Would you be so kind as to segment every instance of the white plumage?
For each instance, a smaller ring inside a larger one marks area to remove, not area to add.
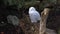
[[[29,16],[31,20],[32,23],[35,23],[33,22],[37,23],[38,19],[40,22],[40,15],[36,10],[34,7],[30,7],[29,10]]]

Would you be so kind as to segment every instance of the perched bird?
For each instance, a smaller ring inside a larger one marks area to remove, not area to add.
[[[34,7],[30,7],[29,10],[29,16],[32,23],[38,23],[36,22],[40,21],[40,16],[39,11],[38,13]]]
[[[16,26],[20,25],[19,24],[19,20],[16,16],[8,15],[7,17],[8,23],[12,24]]]

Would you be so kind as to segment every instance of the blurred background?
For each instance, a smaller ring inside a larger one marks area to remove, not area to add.
[[[28,11],[30,6],[31,7],[32,6],[36,8],[36,9],[40,14],[41,16],[41,13],[44,9],[45,8],[47,7],[51,9],[49,13],[48,19],[47,20],[46,27],[49,29],[55,30],[57,32],[54,32],[60,34],[60,0],[0,0],[0,23],[2,20],[6,23],[2,24],[0,24],[0,34],[34,34],[38,34],[39,30],[39,23],[37,23],[37,24],[33,26],[34,28],[32,28],[32,23],[30,21]],[[13,15],[18,17],[19,21],[19,25],[17,26],[12,25],[14,24],[10,24],[7,22],[7,18],[5,18],[9,15]],[[6,24],[6,25],[3,24],[7,23]],[[31,29],[35,29],[33,30]],[[2,19],[2,17],[3,17],[3,18]],[[38,27],[37,28],[37,26],[38,26]],[[7,33],[7,32],[8,32],[9,33]],[[49,33],[50,33],[50,32],[49,31]]]

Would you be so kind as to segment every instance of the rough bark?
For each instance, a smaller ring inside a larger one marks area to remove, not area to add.
[[[46,22],[49,12],[50,9],[49,8],[45,8],[43,12],[41,14],[40,26],[39,30],[39,34],[46,34]]]

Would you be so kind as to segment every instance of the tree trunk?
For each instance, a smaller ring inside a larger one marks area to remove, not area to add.
[[[50,9],[49,8],[45,8],[43,12],[41,14],[40,26],[39,30],[39,34],[46,34],[46,22],[49,12]]]

